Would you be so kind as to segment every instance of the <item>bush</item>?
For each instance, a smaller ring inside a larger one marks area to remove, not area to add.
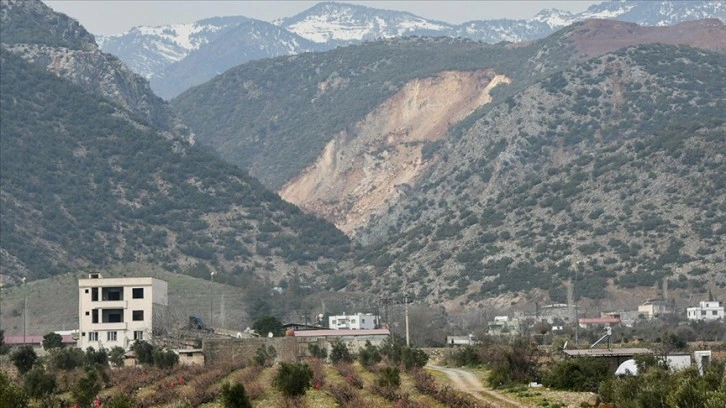
[[[222,404],[225,408],[252,408],[252,404],[242,383],[231,384],[226,382],[222,386],[220,392],[220,397]]]
[[[347,345],[341,342],[334,342],[331,347],[331,353],[330,357],[333,364],[336,364],[342,362],[349,363],[353,361],[353,359]]]
[[[308,349],[311,356],[315,358],[323,359],[327,358],[327,349],[321,347],[316,344],[313,343],[308,345]]]
[[[401,361],[404,366],[406,370],[411,370],[416,368],[420,368],[426,365],[428,361],[428,356],[423,350],[419,349],[412,348],[406,347],[401,348]]]
[[[61,349],[57,349],[52,351],[50,355],[50,363],[52,367],[58,370],[71,370],[84,365],[85,355],[81,349],[73,348],[65,348]]]
[[[270,345],[266,347],[265,345],[261,345],[257,350],[254,358],[253,359],[254,364],[260,367],[267,367],[272,366],[277,355],[276,351],[274,347]]]
[[[136,340],[131,348],[134,352],[136,357],[137,362],[141,364],[153,364],[153,353],[154,347],[146,341],[140,341]]]
[[[538,380],[538,367],[537,358],[538,352],[536,344],[531,343],[527,337],[519,337],[510,345],[499,347],[493,347],[490,353],[489,365],[491,369],[489,380],[490,385],[496,388],[514,383],[527,383]]]
[[[677,372],[670,371],[664,367],[656,365],[647,366],[642,372],[639,365],[639,375],[608,379],[602,383],[599,393],[603,400],[620,408],[651,406],[676,407],[722,407],[726,397],[726,382],[723,377],[724,369],[724,364],[720,362],[714,362],[701,377],[695,368],[690,368]]]
[[[170,368],[177,364],[178,364],[179,358],[177,354],[171,350],[154,349],[152,353],[154,365],[160,368]]]
[[[282,362],[273,381],[273,386],[288,397],[293,397],[305,395],[307,389],[312,386],[313,371],[306,363],[290,363]]]
[[[110,350],[109,355],[109,360],[114,367],[122,367],[124,364],[124,359],[125,351],[122,347],[116,346]]]
[[[252,327],[260,336],[267,337],[268,333],[272,333],[274,337],[279,337],[284,335],[284,329],[282,324],[279,319],[273,316],[268,315],[260,318],[254,322]]]
[[[449,360],[453,365],[461,367],[465,366],[472,367],[480,366],[483,362],[480,357],[478,353],[476,348],[468,345],[463,348],[454,351],[447,356],[447,360]]]
[[[380,353],[385,357],[388,362],[393,364],[397,364],[401,362],[402,346],[400,342],[387,340],[379,346]]]
[[[3,370],[0,370],[0,408],[28,408],[28,398],[24,391],[11,380]]]
[[[136,403],[132,396],[122,393],[118,393],[111,396],[103,405],[104,408],[132,408],[136,406]]]
[[[580,358],[578,359],[570,359],[559,362],[543,375],[543,384],[548,387],[561,390],[597,392],[599,386],[609,375],[609,368],[607,363],[602,359]]]
[[[396,388],[400,386],[400,370],[396,367],[383,367],[380,371],[376,383],[380,387],[392,387]]]
[[[102,348],[97,351],[92,347],[89,347],[86,351],[85,358],[86,364],[90,366],[97,365],[104,366],[104,367],[108,365],[108,356],[105,349]]]
[[[24,374],[31,370],[34,364],[37,359],[37,355],[31,346],[25,346],[20,348],[11,355],[11,360],[21,374]]]
[[[8,353],[9,349],[9,346],[5,343],[4,338],[4,330],[0,330],[0,355],[4,355]]]
[[[28,396],[34,399],[41,400],[52,395],[56,388],[56,378],[54,374],[46,372],[42,365],[38,365],[26,373],[24,380],[23,388]]]
[[[50,350],[56,348],[63,348],[62,340],[62,336],[54,332],[52,332],[45,335],[43,339],[42,343],[44,350]]]
[[[373,346],[370,341],[366,341],[365,347],[359,351],[358,359],[362,366],[368,368],[378,363],[383,359],[377,347]]]
[[[99,381],[97,374],[96,369],[92,367],[87,367],[84,376],[80,378],[71,391],[72,396],[74,400],[80,408],[89,408],[94,399],[101,389],[101,384]]]

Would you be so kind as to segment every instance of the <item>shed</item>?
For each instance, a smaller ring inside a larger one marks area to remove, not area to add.
[[[654,354],[651,350],[643,348],[621,348],[619,349],[583,349],[563,350],[565,355],[570,358],[582,358],[586,357],[606,359],[612,373],[615,373],[618,367],[627,360],[633,359],[637,355]]]

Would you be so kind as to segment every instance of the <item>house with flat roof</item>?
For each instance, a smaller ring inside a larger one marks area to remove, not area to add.
[[[375,328],[379,320],[378,316],[368,313],[356,313],[349,315],[344,314],[342,315],[329,316],[329,323],[328,328],[336,330],[370,330]]]
[[[651,319],[661,317],[675,313],[675,304],[672,300],[668,300],[659,298],[650,298],[638,307],[638,313],[642,315],[645,319]]]
[[[687,320],[719,320],[723,319],[725,314],[724,307],[720,305],[720,302],[716,301],[699,301],[699,306],[687,308]]]
[[[84,350],[90,347],[110,349],[117,346],[127,349],[137,340],[152,341],[154,334],[163,322],[162,317],[168,305],[168,295],[167,282],[158,279],[147,277],[113,278],[103,278],[99,273],[89,274],[89,279],[79,279],[79,332],[78,346]]]

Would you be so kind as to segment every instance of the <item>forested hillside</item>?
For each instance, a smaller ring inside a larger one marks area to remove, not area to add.
[[[716,19],[686,23],[675,27],[643,28],[629,23],[595,20],[575,24],[545,39],[525,45],[486,45],[464,40],[419,38],[380,41],[323,53],[273,59],[242,65],[184,94],[172,102],[196,132],[200,142],[213,148],[225,159],[248,169],[267,185],[284,191],[310,169],[356,159],[367,164],[350,172],[374,173],[386,170],[405,148],[419,153],[398,167],[413,173],[381,207],[366,213],[356,201],[375,187],[354,184],[345,191],[360,190],[358,194],[307,207],[335,220],[356,217],[367,222],[349,234],[364,247],[343,268],[347,289],[388,293],[410,284],[418,297],[432,303],[464,304],[486,302],[502,306],[535,300],[566,302],[567,287],[576,279],[576,297],[635,305],[647,296],[656,296],[665,279],[676,296],[723,290],[724,212],[723,158],[724,154],[724,25]],[[412,141],[407,135],[415,126],[402,120],[400,129],[382,122],[411,114],[412,108],[448,102],[450,94],[430,95],[421,89],[441,82],[446,75],[463,77],[485,72],[512,80],[489,90],[494,101],[482,104],[462,121],[448,116],[429,116],[422,120],[444,124],[444,132],[425,141]],[[347,177],[344,172],[320,172],[295,188],[298,197],[305,186],[324,190],[343,181],[315,177],[325,174]],[[349,157],[363,142],[378,136],[380,149],[357,149],[361,157]],[[413,87],[428,97],[399,99],[398,93]],[[651,45],[656,41],[673,44],[690,43],[698,47]]]
[[[27,63],[13,54],[2,50],[0,169],[2,192],[1,244],[3,275],[17,278],[21,275],[37,279],[80,268],[98,268],[113,263],[147,261],[164,265],[167,269],[202,277],[209,276],[210,270],[218,270],[222,281],[239,283],[251,278],[289,271],[295,265],[303,265],[323,259],[335,259],[348,250],[347,238],[331,225],[299,211],[240,170],[193,146],[181,149],[156,129],[146,125],[108,101]]]
[[[627,48],[585,62],[552,75],[518,93],[454,135],[434,153],[442,159],[385,214],[375,218],[359,236],[362,241],[378,243],[357,257],[360,286],[395,287],[408,277],[416,284],[417,296],[435,302],[451,299],[476,302],[508,293],[524,293],[536,286],[552,301],[565,302],[567,283],[577,275],[577,296],[612,301],[622,300],[627,291],[654,287],[667,278],[672,293],[695,294],[726,287],[724,264],[726,225],[726,165],[726,125],[722,114],[726,109],[726,56],[687,47],[647,45]]]

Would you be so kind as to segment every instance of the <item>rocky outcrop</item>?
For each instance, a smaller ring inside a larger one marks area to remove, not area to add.
[[[58,14],[39,1],[25,1],[21,2],[4,0],[2,4],[2,18],[3,30],[2,47],[19,56],[29,62],[73,83],[88,92],[102,96],[138,117],[143,121],[166,132],[164,136],[188,143],[194,143],[194,137],[192,133],[175,114],[167,103],[154,94],[146,80],[131,70],[120,60],[114,56],[102,52],[95,43],[93,37],[75,21],[64,15]],[[23,27],[40,25],[49,33],[45,36],[40,35],[32,36]],[[29,23],[38,20],[37,24]]]
[[[488,70],[470,72],[454,71],[442,72],[435,76],[411,81],[362,120],[331,139],[315,162],[299,176],[287,183],[279,192],[284,199],[331,221],[340,229],[350,235],[373,215],[379,214],[390,201],[403,194],[430,165],[436,157],[430,153],[446,138],[449,128],[481,106],[491,101],[489,91],[497,85],[511,82],[508,78]]]

